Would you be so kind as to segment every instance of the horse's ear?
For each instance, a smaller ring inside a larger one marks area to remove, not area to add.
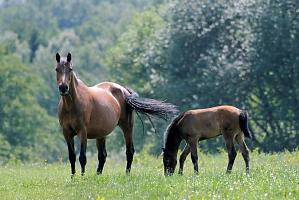
[[[71,62],[71,53],[68,53],[67,56],[67,62]]]
[[[59,64],[60,60],[60,56],[59,53],[56,53],[56,60]]]

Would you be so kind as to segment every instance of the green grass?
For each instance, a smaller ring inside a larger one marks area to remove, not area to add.
[[[68,163],[47,164],[43,163],[33,164],[11,164],[0,167],[0,199],[102,199],[203,199],[299,199],[299,151],[292,153],[287,152],[273,155],[251,153],[251,173],[249,177],[245,175],[245,169],[243,160],[240,154],[238,154],[232,174],[228,175],[225,172],[227,161],[227,155],[223,153],[217,156],[200,154],[200,172],[198,176],[193,175],[192,165],[189,156],[186,161],[185,174],[182,176],[176,175],[164,178],[162,162],[161,158],[150,156],[146,154],[136,154],[132,168],[132,172],[130,176],[125,176],[125,161],[108,160],[105,166],[103,175],[99,176],[95,176],[96,160],[89,158],[87,165],[87,173],[83,178],[78,173],[72,181],[70,178],[70,168]],[[77,172],[79,166],[77,163]]]

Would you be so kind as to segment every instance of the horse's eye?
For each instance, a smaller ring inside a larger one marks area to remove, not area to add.
[[[58,72],[58,68],[55,68],[56,72]]]

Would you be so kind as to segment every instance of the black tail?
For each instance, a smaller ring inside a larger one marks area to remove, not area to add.
[[[161,101],[155,100],[156,99],[143,98],[139,97],[139,96],[136,92],[131,89],[127,87],[126,88],[131,94],[132,95],[126,97],[125,99],[126,103],[132,107],[135,111],[143,114],[152,116],[160,118],[167,120],[177,113],[178,111],[175,105]]]
[[[248,113],[245,111],[241,111],[240,115],[239,116],[239,123],[241,131],[244,133],[245,137],[252,138],[253,138],[253,134],[251,132],[248,126]]]

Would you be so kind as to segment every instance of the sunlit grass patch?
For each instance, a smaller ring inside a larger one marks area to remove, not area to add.
[[[183,176],[176,174],[172,177],[164,177],[162,161],[161,157],[151,156],[145,153],[136,154],[135,159],[133,163],[131,175],[127,176],[125,173],[125,160],[118,160],[108,159],[101,177],[96,175],[96,158],[88,158],[87,171],[83,177],[78,174],[72,179],[70,177],[70,167],[68,163],[63,163],[49,164],[45,163],[29,164],[12,164],[0,167],[0,193],[1,199],[106,199],[216,199],[299,199],[299,151],[292,153],[287,152],[276,154],[259,154],[255,152],[251,154],[251,175],[246,177],[245,168],[242,156],[238,155],[232,174],[228,175],[225,172],[227,161],[227,155],[223,153],[216,155],[208,155],[200,153],[200,162],[199,160],[200,171],[198,176],[193,176],[193,168],[189,156],[186,161],[185,172]],[[80,169],[77,162],[77,172]]]

